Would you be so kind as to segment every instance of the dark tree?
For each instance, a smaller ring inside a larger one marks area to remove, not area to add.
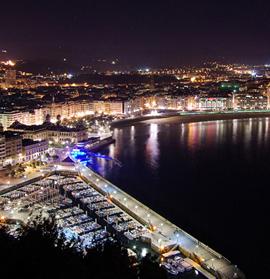
[[[15,239],[7,234],[4,229],[0,229],[0,243],[1,251],[0,255],[1,271],[6,271],[9,278],[23,278],[34,279],[62,278],[67,279],[71,278],[90,279],[101,279],[105,278],[116,279],[139,279],[149,278],[162,279],[166,277],[158,265],[153,263],[149,257],[144,258],[141,264],[134,265],[128,256],[127,250],[117,243],[113,243],[109,242],[103,246],[87,251],[87,254],[79,253],[73,248],[74,241],[67,242],[63,237],[58,234],[56,226],[53,222],[46,221],[41,225],[33,224],[33,228],[25,229],[19,238]]]

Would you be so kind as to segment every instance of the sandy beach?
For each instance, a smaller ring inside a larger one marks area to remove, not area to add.
[[[164,115],[150,116],[145,116],[139,117],[120,120],[112,123],[112,127],[115,128],[132,125],[138,123],[142,123],[150,121],[155,120],[155,122],[163,122],[165,119],[167,123],[179,121],[179,123],[187,123],[207,121],[220,120],[242,119],[251,118],[270,117],[270,111],[256,111],[254,112],[233,112],[219,113],[221,112],[213,113],[188,114],[183,115],[179,115],[179,113],[168,114]]]

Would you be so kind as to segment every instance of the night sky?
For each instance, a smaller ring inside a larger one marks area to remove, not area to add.
[[[130,0],[122,1],[113,0],[105,1],[56,1],[12,1],[1,1],[0,30],[0,49],[7,49],[9,58],[34,59],[60,59],[67,58],[74,63],[88,64],[94,59],[102,58],[114,60],[118,58],[123,65],[131,65],[156,67],[161,66],[174,66],[186,64],[198,64],[202,62],[216,59],[227,62],[264,63],[270,63],[270,1],[264,1],[183,1],[179,0],[155,1],[134,1]]]

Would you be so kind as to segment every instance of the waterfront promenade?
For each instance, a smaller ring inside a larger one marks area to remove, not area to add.
[[[179,249],[188,257],[200,263],[200,265],[204,270],[204,275],[209,278],[213,275],[218,278],[245,278],[244,274],[226,258],[190,235],[186,232],[141,203],[87,167],[80,163],[76,163],[76,168],[83,178],[87,180],[99,191],[110,198],[115,203],[130,214],[144,225],[151,229],[147,235],[145,235],[145,239],[151,243],[151,247],[156,251],[161,253],[165,250],[172,249]]]

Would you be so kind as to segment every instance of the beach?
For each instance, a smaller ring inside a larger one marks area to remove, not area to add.
[[[171,113],[152,116],[152,115],[141,116],[139,117],[125,119],[114,121],[112,123],[112,127],[115,128],[132,125],[141,122],[146,122],[154,120],[157,122],[160,122],[166,120],[166,122],[172,122],[179,121],[179,123],[187,123],[207,121],[221,120],[242,119],[251,118],[270,117],[270,111],[259,111],[249,112],[242,111],[240,112],[220,112],[184,113]]]

